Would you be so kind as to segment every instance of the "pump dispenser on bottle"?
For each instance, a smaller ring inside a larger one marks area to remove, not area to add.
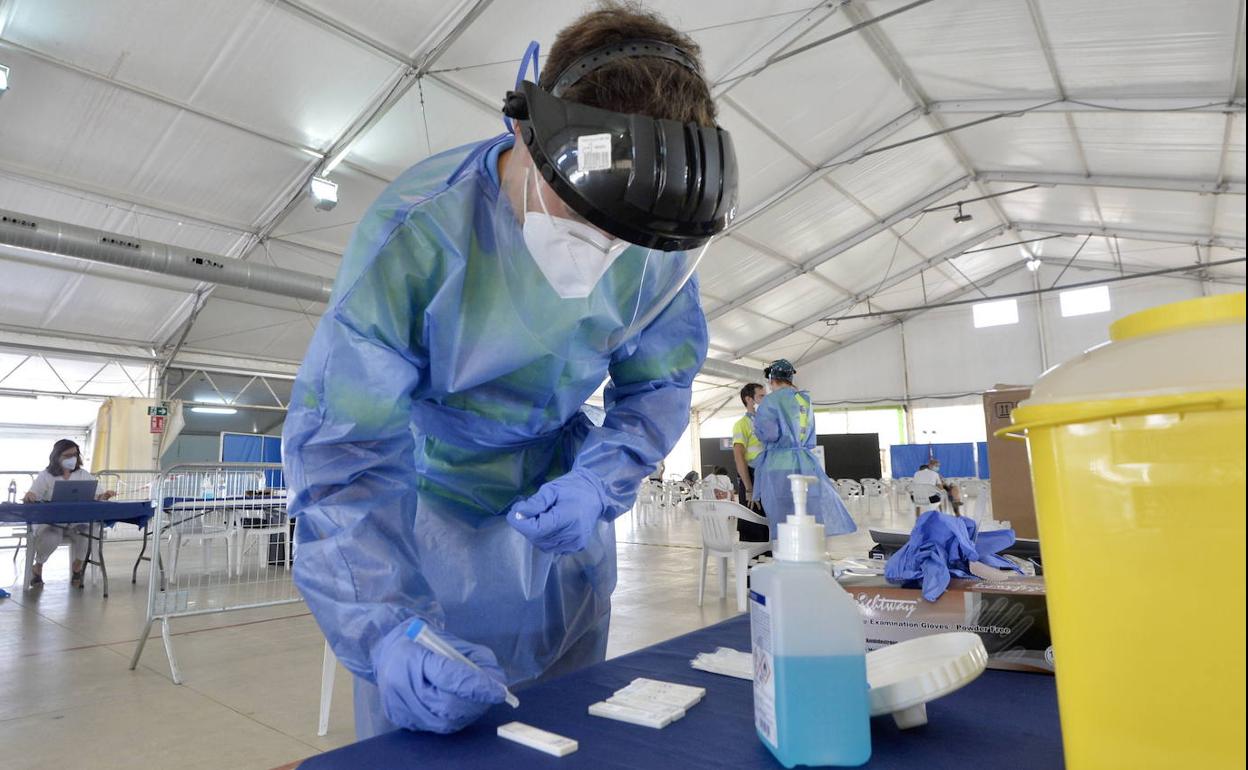
[[[807,488],[816,478],[790,474],[795,513],[778,525],[776,561],[756,567],[751,573],[751,635],[754,664],[754,693],[756,733],[785,768],[806,765],[858,766],[870,759],[869,688],[866,677],[865,634],[857,604],[834,579],[825,561],[824,530],[806,510]]]

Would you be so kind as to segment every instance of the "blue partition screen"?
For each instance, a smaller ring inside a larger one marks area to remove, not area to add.
[[[282,463],[280,436],[274,436],[223,432],[221,439],[221,462],[262,463]],[[284,477],[282,471],[273,470],[265,472],[267,486],[272,488],[284,486]]]
[[[980,442],[976,443],[978,471],[978,478],[983,479],[990,479],[990,469],[988,455],[988,446],[986,442]]]
[[[945,444],[893,445],[890,449],[893,479],[912,477],[919,467],[927,462],[930,457],[935,456],[941,463],[941,475],[945,477],[972,477],[976,476],[975,459],[975,445],[971,443]]]

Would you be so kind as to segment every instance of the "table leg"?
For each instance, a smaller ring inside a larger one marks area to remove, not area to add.
[[[27,524],[25,561],[24,579],[23,588],[28,590],[33,575],[34,553],[34,539],[33,524]]]
[[[100,567],[103,583],[103,598],[109,597],[109,589],[108,578],[103,549],[105,523],[99,522],[99,541],[98,566]]]
[[[93,558],[94,530],[95,524],[91,521],[88,525],[87,540],[88,538],[88,547],[82,567],[83,573],[83,579],[82,586],[85,586],[85,577],[88,566],[94,563]],[[72,525],[66,525],[66,531],[67,535],[72,534]]]
[[[143,540],[141,550],[134,564],[132,571],[132,584],[137,583],[137,571],[141,563],[144,559],[151,534],[149,527],[145,524],[143,527]]]

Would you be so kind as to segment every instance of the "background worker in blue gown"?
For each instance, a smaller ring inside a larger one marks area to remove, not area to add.
[[[789,361],[779,358],[763,370],[770,390],[759,406],[754,421],[754,429],[764,448],[755,462],[755,496],[763,502],[773,542],[777,535],[777,526],[795,511],[788,475],[796,473],[815,477],[818,481],[808,486],[808,512],[824,525],[826,534],[832,536],[855,531],[856,525],[821,463],[812,450],[817,440],[816,422],[810,393],[796,389],[793,383],[796,370]]]
[[[693,272],[708,242],[736,213],[736,166],[730,138],[714,123],[714,108],[694,43],[651,14],[606,4],[559,33],[538,83],[519,80],[504,102],[515,132],[429,157],[393,182],[358,223],[330,299],[297,378],[283,438],[291,510],[298,520],[295,580],[337,657],[354,674],[357,734],[362,738],[398,727],[443,732],[461,729],[503,698],[502,681],[516,687],[603,660],[617,569],[612,520],[631,507],[639,484],[667,455],[687,424],[693,379],[706,357],[707,331]],[[431,652],[404,636],[418,618],[481,667],[477,670]],[[605,417],[595,426],[580,408],[607,377]]]

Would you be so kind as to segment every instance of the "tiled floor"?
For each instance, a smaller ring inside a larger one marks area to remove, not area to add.
[[[172,629],[185,684],[173,685],[158,634],[150,639],[137,671],[127,670],[144,617],[147,596],[146,569],[140,570],[138,585],[130,585],[128,570],[138,544],[113,543],[107,552],[114,572],[109,599],[101,599],[98,583],[76,592],[68,588],[67,550],[61,549],[45,569],[46,586],[38,591],[22,591],[7,551],[0,561],[0,581],[14,596],[0,601],[0,767],[10,770],[56,767],[123,768],[272,768],[354,740],[349,675],[339,666],[328,736],[316,737],[323,638],[303,604],[178,619]],[[709,576],[705,606],[696,604],[699,557],[697,524],[683,516],[639,527],[630,514],[617,521],[619,568],[608,655],[616,656],[735,615],[734,599],[719,600],[715,575]],[[859,533],[831,541],[835,556],[864,555],[869,539],[862,527]],[[878,515],[869,517],[872,525],[895,524]]]

